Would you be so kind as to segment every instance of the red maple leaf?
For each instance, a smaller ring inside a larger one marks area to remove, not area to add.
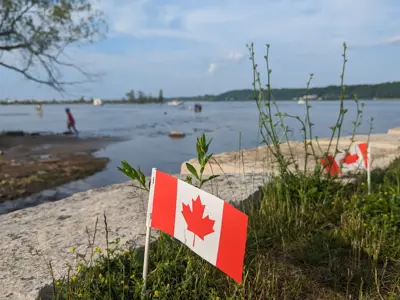
[[[193,248],[195,244],[195,239],[196,235],[203,240],[205,236],[214,232],[214,229],[213,229],[215,221],[210,219],[209,216],[203,218],[205,207],[201,202],[200,195],[194,201],[192,198],[192,206],[193,210],[191,210],[190,206],[182,203],[183,207],[182,214],[187,224],[187,230],[194,233],[193,244]]]
[[[353,154],[347,153],[344,158],[343,157],[340,161],[341,163],[350,164],[356,163],[358,161],[359,157],[357,154]]]

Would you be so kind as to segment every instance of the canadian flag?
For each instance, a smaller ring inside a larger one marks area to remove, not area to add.
[[[248,216],[221,199],[172,176],[153,169],[148,209],[147,226],[160,230],[174,237],[189,247],[193,251],[241,284],[246,243]]]
[[[334,158],[331,154],[326,158],[320,159],[321,163],[325,170],[329,172],[331,176],[339,175],[346,171],[350,171],[360,169],[358,168],[367,169],[368,167],[368,155],[369,157],[368,148],[368,143],[360,143],[351,146],[348,151],[344,151],[337,153]]]

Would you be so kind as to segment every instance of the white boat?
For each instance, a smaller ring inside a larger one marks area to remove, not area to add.
[[[184,102],[177,100],[173,100],[171,101],[170,101],[166,104],[170,105],[174,105],[175,106],[180,105]]]
[[[102,106],[103,104],[101,100],[101,99],[96,98],[98,99],[93,99],[93,105],[98,106]]]
[[[302,96],[298,102],[296,103],[301,104],[305,104],[306,102],[306,100],[311,101],[315,100],[319,100],[318,97],[318,95],[312,94],[310,95],[306,95]]]

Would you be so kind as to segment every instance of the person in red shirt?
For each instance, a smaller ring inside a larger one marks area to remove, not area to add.
[[[69,108],[66,108],[65,110],[68,118],[67,123],[67,127],[70,133],[71,131],[72,133],[71,128],[72,128],[76,134],[77,136],[78,134],[78,132],[75,126],[75,120],[70,111]]]

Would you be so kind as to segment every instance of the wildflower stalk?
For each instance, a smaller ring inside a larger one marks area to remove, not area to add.
[[[313,139],[312,128],[314,124],[311,122],[310,111],[311,106],[309,104],[309,97],[308,99],[310,85],[313,78],[313,74],[310,74],[309,81],[308,79],[306,90],[306,101],[305,99],[306,105],[306,111],[305,124],[307,124],[308,125],[309,141],[307,141],[307,131],[305,127],[304,132],[305,155],[304,172],[306,172],[308,164],[307,165],[309,153],[308,152],[308,146],[310,146],[312,153],[313,156],[316,162],[318,161],[318,158],[313,145],[312,141]]]
[[[340,109],[336,123],[332,128],[332,132],[328,147],[326,157],[330,151],[330,149],[336,133],[336,131],[338,132],[337,137],[337,141],[335,147],[334,155],[336,155],[338,151],[338,145],[342,128],[344,117],[347,112],[347,111],[344,107],[345,88],[344,84],[345,68],[347,62],[346,53],[347,47],[346,43],[343,43],[343,51],[342,58],[343,56],[342,71],[340,77],[341,80],[340,85],[340,94],[339,98],[340,102]]]

